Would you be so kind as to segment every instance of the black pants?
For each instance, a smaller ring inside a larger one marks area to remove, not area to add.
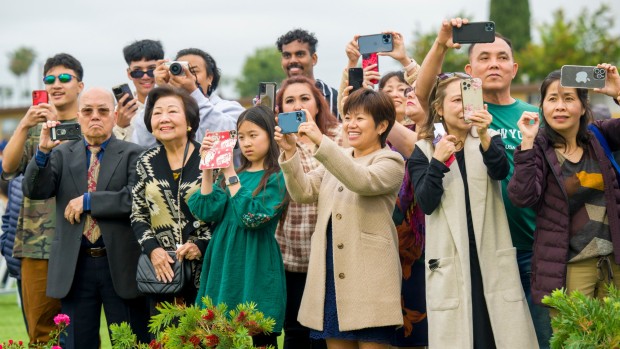
[[[103,306],[108,326],[113,323],[128,322],[140,341],[148,343],[147,323],[142,321],[148,320],[148,310],[146,301],[143,297],[127,300],[120,297],[114,289],[109,269],[108,256],[94,257],[81,254],[79,257],[71,289],[67,296],[61,300],[62,312],[70,317],[70,324],[67,329],[67,335],[64,349],[100,349],[100,338],[99,333],[101,313],[101,307]]]
[[[297,319],[299,309],[306,281],[307,273],[299,273],[286,271],[285,274],[286,279],[287,301],[284,325],[284,349],[326,349],[327,347],[324,340],[313,340],[309,338],[309,334],[310,330],[299,323]]]

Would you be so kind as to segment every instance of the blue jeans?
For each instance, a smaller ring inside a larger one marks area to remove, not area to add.
[[[550,349],[549,343],[552,335],[552,330],[548,308],[534,304],[531,297],[531,261],[533,253],[532,251],[517,250],[517,259],[521,281],[533,322],[537,337],[540,349]]]

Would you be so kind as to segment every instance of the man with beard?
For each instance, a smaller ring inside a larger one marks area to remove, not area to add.
[[[276,43],[278,49],[281,53],[281,64],[284,71],[289,78],[296,75],[303,75],[314,81],[316,86],[322,93],[330,107],[332,114],[340,120],[337,105],[337,98],[338,94],[337,90],[329,86],[324,82],[314,77],[313,68],[317,63],[318,59],[316,52],[316,46],[318,42],[314,34],[302,29],[294,29],[279,37]]]

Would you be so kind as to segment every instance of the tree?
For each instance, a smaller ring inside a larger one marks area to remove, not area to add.
[[[24,76],[28,73],[30,69],[33,64],[36,57],[36,53],[33,49],[26,47],[20,47],[13,52],[8,54],[9,60],[9,69],[12,73],[18,79],[18,84],[22,81]],[[22,90],[19,87],[18,90]]]
[[[437,36],[437,30],[433,31],[428,33],[415,32],[414,35],[413,48],[411,53],[415,60],[421,65],[426,55],[432,46]],[[442,72],[463,72],[465,66],[468,62],[468,45],[463,45],[462,48],[457,50],[453,49],[448,50],[442,68]]]
[[[529,0],[490,0],[490,19],[496,23],[496,30],[500,33],[508,38],[512,41],[514,50],[519,51],[525,47],[531,41],[530,28],[530,15]]]
[[[269,47],[257,48],[253,55],[247,57],[242,70],[242,76],[236,80],[235,86],[237,91],[241,97],[254,97],[258,92],[258,86],[259,82],[281,82],[286,76],[280,65],[281,57],[280,53],[276,47]]]
[[[554,12],[552,23],[548,24],[544,23],[538,27],[541,43],[529,43],[525,48],[516,54],[516,60],[520,66],[520,71],[527,74],[527,80],[534,81],[541,81],[552,71],[560,69],[562,65],[572,64],[583,65],[594,65],[605,62],[612,63],[620,63],[620,35],[613,35],[614,15],[607,5],[601,5],[596,11],[590,12],[586,7],[576,19],[567,19],[563,10],[559,9]],[[520,75],[523,81],[523,74]]]

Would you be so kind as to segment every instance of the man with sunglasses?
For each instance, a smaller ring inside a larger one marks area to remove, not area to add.
[[[128,322],[141,343],[148,342],[148,304],[145,298],[139,296],[136,280],[137,263],[141,250],[130,225],[131,203],[131,189],[135,181],[137,159],[144,149],[136,144],[116,139],[112,134],[117,114],[114,110],[114,97],[109,89],[93,88],[81,94],[79,101],[78,120],[84,139],[70,140],[63,144],[51,139],[50,128],[58,126],[58,121],[48,120],[42,127],[39,143],[35,155],[26,168],[23,182],[24,196],[36,199],[44,199],[55,196],[57,205],[55,211],[57,233],[50,252],[47,295],[61,300],[62,313],[69,315],[72,321],[68,328],[64,349],[96,349],[100,347],[99,331],[102,305],[108,324]]]
[[[21,259],[22,287],[23,303],[27,321],[30,344],[49,341],[49,332],[54,329],[53,319],[61,310],[60,301],[46,296],[48,261],[52,242],[55,232],[55,199],[33,200],[23,197],[12,256]],[[44,66],[44,82],[50,103],[44,103],[30,107],[18,125],[3,152],[2,179],[11,179],[24,172],[27,164],[34,157],[39,141],[42,125],[49,120],[63,122],[75,122],[78,114],[78,97],[84,86],[82,81],[83,71],[81,63],[70,54],[60,53],[48,59]]]
[[[123,48],[124,58],[128,65],[127,72],[128,78],[132,80],[136,92],[134,98],[126,104],[123,103],[131,97],[127,95],[121,98],[117,106],[118,119],[113,131],[116,137],[123,140],[130,141],[132,137],[136,118],[134,117],[144,111],[144,104],[147,96],[154,86],[155,82],[154,71],[157,65],[157,61],[163,59],[164,53],[161,42],[147,39],[137,41]]]
[[[157,67],[154,72],[156,84],[160,86],[167,85],[185,90],[191,97],[195,99],[199,107],[200,122],[199,129],[196,133],[196,140],[201,142],[206,130],[217,131],[232,130],[236,129],[236,122],[239,116],[245,109],[237,101],[224,100],[214,93],[219,84],[221,74],[213,57],[206,52],[196,48],[190,48],[179,51],[176,56],[175,61],[185,61],[189,65],[183,67],[183,73],[179,75],[172,75],[166,60],[157,61]],[[142,122],[136,122],[133,141],[145,147],[151,147],[156,145],[156,140],[147,129],[143,121],[143,111],[137,118]]]

